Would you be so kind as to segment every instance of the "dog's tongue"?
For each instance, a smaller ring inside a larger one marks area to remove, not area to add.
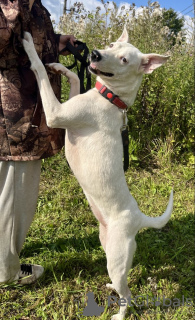
[[[93,69],[97,69],[96,65],[93,63],[90,64],[90,65]]]
[[[97,75],[101,74],[100,69],[99,71],[94,63],[91,63],[90,66],[95,70],[96,70]]]

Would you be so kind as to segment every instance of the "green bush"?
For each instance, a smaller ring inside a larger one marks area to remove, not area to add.
[[[81,4],[75,4],[76,10],[62,17],[59,26],[61,32],[67,33],[73,33],[79,39],[87,43],[90,50],[94,48],[104,48],[109,42],[114,41],[119,37],[125,24],[128,30],[131,43],[144,53],[148,53],[152,52],[169,55],[170,59],[166,65],[160,68],[150,75],[145,75],[136,99],[134,105],[130,107],[128,113],[131,141],[130,147],[132,155],[132,159],[144,159],[150,157],[154,141],[159,140],[166,142],[166,147],[170,148],[171,152],[173,158],[188,161],[192,161],[194,141],[194,78],[193,74],[194,68],[193,47],[192,42],[189,38],[185,39],[185,32],[180,32],[176,35],[170,33],[169,27],[164,25],[164,21],[162,13],[159,9],[158,2],[151,3],[138,14],[134,5],[124,6],[119,10],[116,4],[107,2],[101,1],[106,11],[102,14],[98,6],[94,12],[86,11]],[[71,64],[71,57],[63,58],[63,62],[67,65]],[[173,45],[173,37],[175,37],[174,46]],[[64,86],[64,92],[68,89]]]

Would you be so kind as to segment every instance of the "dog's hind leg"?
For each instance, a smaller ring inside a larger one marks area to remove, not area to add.
[[[136,244],[134,236],[127,238],[126,227],[122,228],[117,226],[117,222],[114,227],[109,225],[108,227],[106,245],[107,267],[109,275],[112,281],[112,285],[108,284],[107,287],[116,290],[123,302],[120,305],[120,309],[119,314],[114,315],[111,320],[122,320],[125,316],[126,311],[128,303],[128,299],[130,298],[131,294],[127,284],[127,275],[130,268],[132,264],[133,256],[136,249]]]
[[[106,246],[107,230],[107,226],[104,225],[100,223],[99,228],[99,236],[101,244],[105,252],[106,252]]]
[[[105,252],[106,252],[106,246],[107,228],[107,223],[106,223],[102,214],[101,211],[94,202],[92,198],[84,191],[87,199],[89,203],[91,209],[94,215],[99,222],[100,223],[99,228],[99,238],[102,246]]]

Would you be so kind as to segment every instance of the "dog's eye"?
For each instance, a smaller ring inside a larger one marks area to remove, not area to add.
[[[109,46],[109,48],[111,48],[115,45],[111,43]]]
[[[127,59],[124,57],[121,58],[121,59],[123,63],[127,63]]]

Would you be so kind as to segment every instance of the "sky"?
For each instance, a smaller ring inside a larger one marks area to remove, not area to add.
[[[188,13],[186,12],[192,11],[188,14],[191,15],[193,18],[193,0],[184,0],[186,1],[180,0],[159,0],[158,2],[162,8],[166,8],[167,9],[172,8],[176,11],[181,12],[184,10],[184,11],[182,14]],[[136,7],[144,6],[147,6],[148,2],[147,0],[135,0],[133,1],[125,1],[129,3],[135,2]],[[118,5],[124,1],[115,1],[117,4]],[[151,1],[151,3],[153,2],[155,1]],[[189,7],[188,9],[186,8]]]
[[[165,9],[173,8],[177,13],[178,11],[178,17],[181,17],[183,14],[186,18],[187,19],[190,15],[190,17],[194,17],[193,3],[193,0],[184,0],[186,1],[180,0],[158,0],[159,3],[162,8],[167,8]],[[58,23],[59,19],[63,12],[64,2],[64,0],[42,0],[43,5],[46,7],[51,14],[51,18],[57,23]],[[89,10],[90,11],[94,10],[98,6],[102,6],[100,1],[96,0],[80,0],[76,2],[82,2],[84,5],[85,9]],[[118,6],[123,5],[126,3],[130,4],[135,3],[135,4],[137,8],[141,6],[147,6],[148,2],[148,0],[136,0],[130,1],[116,0],[114,1]],[[76,1],[77,0],[67,0],[67,8],[68,10],[71,6],[73,6]]]

